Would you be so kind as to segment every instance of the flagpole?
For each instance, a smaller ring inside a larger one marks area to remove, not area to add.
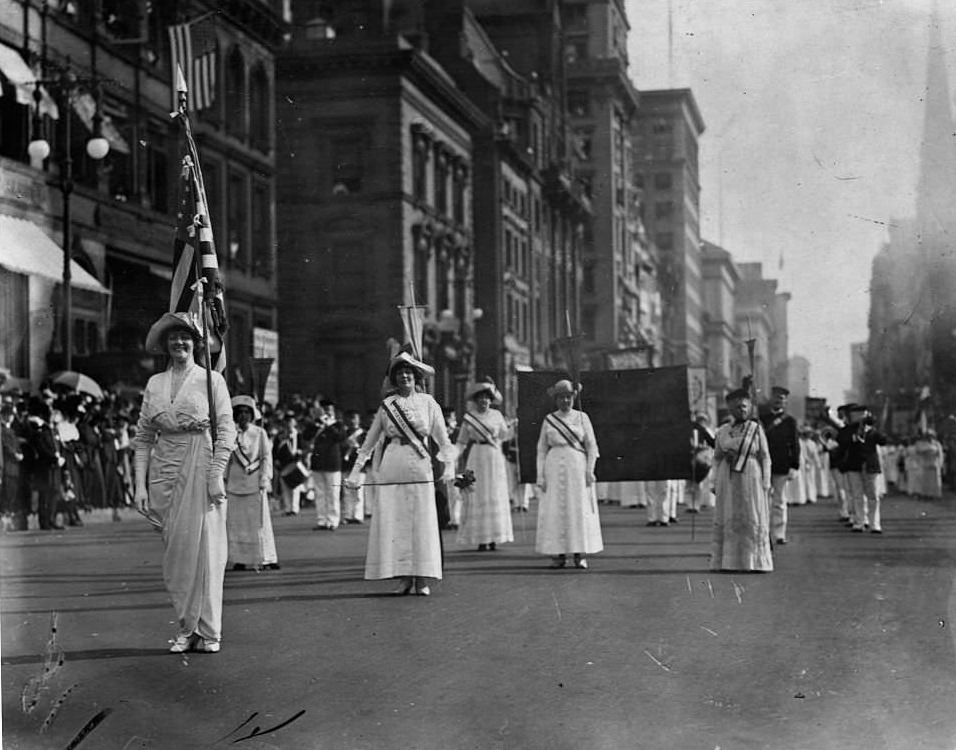
[[[212,388],[212,372],[207,313],[209,304],[203,285],[205,281],[202,264],[202,256],[197,235],[196,245],[194,249],[194,261],[196,277],[196,292],[199,296],[199,307],[201,322],[201,329],[204,346],[204,365],[206,372],[206,387],[212,446],[215,446],[218,428]],[[192,135],[187,106],[187,88],[181,67],[177,69],[178,111],[172,115],[179,118],[183,126],[189,152],[193,162],[190,168],[193,184],[205,195],[201,172],[198,159],[198,152]]]

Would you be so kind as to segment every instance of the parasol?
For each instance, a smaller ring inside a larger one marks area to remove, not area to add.
[[[71,370],[57,372],[51,377],[51,382],[56,385],[60,385],[76,391],[88,394],[98,399],[102,399],[104,395],[102,389],[97,382],[88,376]]]

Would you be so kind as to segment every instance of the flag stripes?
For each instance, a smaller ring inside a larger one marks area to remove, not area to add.
[[[210,107],[215,100],[218,62],[217,47],[217,40],[211,23],[204,20],[174,25],[168,28],[171,56],[171,69],[174,73],[179,65],[184,72],[190,96],[190,108],[197,111]],[[179,109],[178,95],[173,85],[172,104],[173,112]]]
[[[174,241],[173,276],[170,291],[170,312],[188,312],[199,318],[204,295],[210,295],[209,304],[205,306],[211,358],[214,369],[224,373],[226,366],[225,340],[226,320],[224,305],[224,296],[205,192],[194,158],[194,144],[187,143],[187,153],[183,156],[180,184],[180,204],[177,219],[177,234]]]

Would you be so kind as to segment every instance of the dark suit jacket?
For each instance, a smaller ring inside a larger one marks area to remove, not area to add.
[[[788,415],[776,416],[771,413],[760,417],[766,435],[771,461],[771,473],[775,475],[788,474],[791,469],[800,469],[800,448],[797,431],[797,423],[794,417]]]
[[[335,472],[343,470],[343,451],[347,447],[346,440],[347,434],[345,424],[337,421],[323,429],[318,428],[316,432],[310,439],[312,446],[309,462],[309,468],[313,471]]]
[[[17,459],[16,454],[21,452],[19,439],[12,427],[0,425],[0,444],[2,444],[2,461],[3,475],[9,477],[14,477],[19,476],[20,470],[20,460]]]

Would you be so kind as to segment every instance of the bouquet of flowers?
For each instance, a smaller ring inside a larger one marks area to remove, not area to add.
[[[475,483],[476,479],[474,471],[470,469],[466,469],[465,471],[455,476],[453,483],[454,486],[461,490],[467,489]]]

